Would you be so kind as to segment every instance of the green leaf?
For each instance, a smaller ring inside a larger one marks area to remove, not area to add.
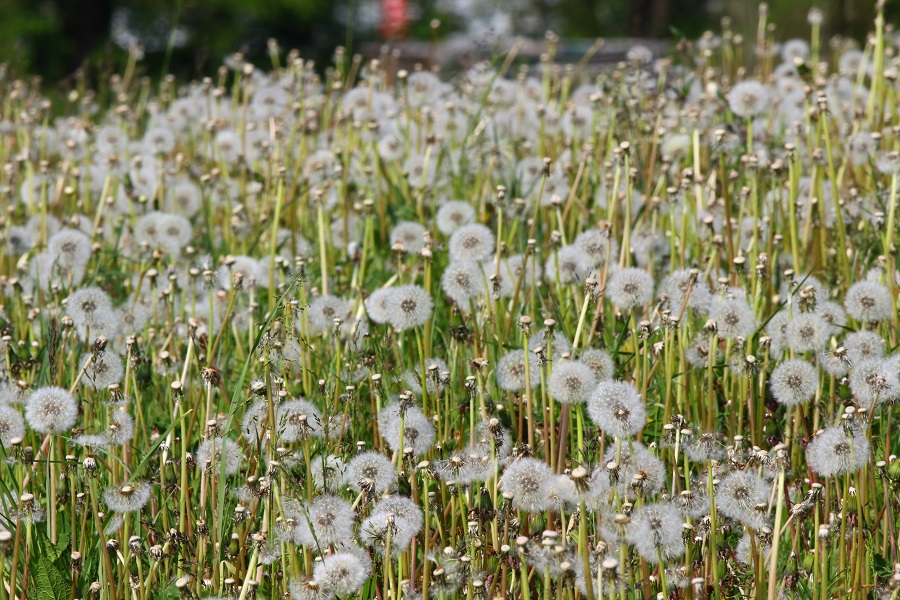
[[[30,597],[36,600],[67,600],[70,596],[70,581],[66,574],[54,563],[53,555],[57,552],[58,547],[44,542],[38,536],[36,546],[38,551],[33,558],[30,566],[33,582]]]
[[[156,600],[178,600],[180,596],[178,589],[174,585],[170,585],[160,590],[155,595]]]

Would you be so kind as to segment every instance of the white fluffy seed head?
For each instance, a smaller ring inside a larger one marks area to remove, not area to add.
[[[389,459],[380,453],[373,451],[368,451],[356,455],[349,461],[344,472],[344,483],[357,491],[368,489],[377,494],[384,493],[396,484],[397,472]]]
[[[868,408],[872,408],[877,404],[897,400],[900,396],[900,377],[895,360],[880,358],[867,358],[853,364],[849,376],[850,389],[854,397],[859,404]]]
[[[379,432],[393,452],[403,453],[406,448],[411,448],[413,457],[423,456],[432,446],[435,439],[435,428],[421,408],[415,405],[408,407],[402,414],[402,445],[401,441],[401,405],[398,401],[384,408],[378,418]]]
[[[38,433],[47,434],[62,434],[71,429],[76,423],[78,415],[78,406],[74,397],[65,389],[53,386],[36,389],[28,398],[25,409],[25,417],[30,427]]]
[[[528,387],[529,381],[533,383],[539,375],[539,363],[537,358],[532,352],[526,353],[522,350],[513,350],[505,355],[498,361],[495,372],[498,386],[505,391],[521,391]],[[529,361],[527,377],[526,377],[525,360]]]
[[[788,347],[796,352],[818,351],[823,349],[829,337],[831,330],[828,323],[823,319],[821,315],[815,312],[799,313],[795,312],[789,321],[786,330]]]
[[[846,427],[842,425],[827,428],[818,434],[809,444],[806,449],[808,465],[814,472],[823,477],[830,477],[853,473],[863,468],[868,464],[871,452],[870,444],[863,430],[857,427]]]
[[[583,282],[590,274],[593,269],[592,264],[586,253],[576,246],[568,245],[560,248],[548,257],[544,268],[545,276],[549,283],[570,284]]]
[[[224,463],[225,475],[233,475],[239,471],[244,458],[243,452],[237,443],[227,438],[211,438],[204,441],[199,447],[195,455],[196,464],[200,469],[213,468],[217,474]]]
[[[112,340],[116,335],[106,335],[109,323],[116,320],[111,301],[107,293],[97,287],[88,287],[76,291],[69,296],[66,301],[66,312],[72,319],[79,334],[82,338],[86,333],[93,339],[102,334]]]
[[[47,248],[51,261],[66,271],[83,269],[91,257],[92,249],[90,238],[79,230],[66,228],[51,236],[47,242]]]
[[[597,229],[588,229],[579,234],[574,241],[574,246],[581,250],[589,259],[593,267],[599,269],[603,267],[609,262],[611,263],[617,260],[619,251],[618,244],[615,239],[611,238],[608,232]]]
[[[812,364],[800,359],[794,359],[780,363],[772,373],[769,382],[773,395],[778,402],[786,406],[795,406],[804,404],[811,400],[815,394],[818,386],[818,375],[816,369]]]
[[[626,268],[618,270],[611,275],[607,287],[607,294],[612,302],[622,310],[628,310],[645,305],[649,302],[653,294],[654,284],[652,276],[643,270],[635,268]]]
[[[745,80],[734,85],[728,95],[729,107],[734,114],[743,118],[750,118],[762,114],[766,110],[769,105],[770,92],[766,86],[759,82],[750,80]]]
[[[326,494],[315,498],[309,503],[298,510],[287,515],[293,519],[294,523],[292,534],[293,542],[312,549],[322,548],[341,543],[352,538],[352,530],[356,516],[352,507],[346,500],[334,495]]]
[[[329,294],[320,296],[313,300],[308,307],[309,331],[310,335],[318,335],[324,332],[329,331],[334,327],[334,318],[339,318],[343,321],[347,321],[350,315],[351,307],[349,303],[342,299]]]
[[[879,283],[871,281],[861,281],[852,285],[847,291],[845,297],[845,307],[849,315],[859,321],[866,323],[881,321],[889,317],[891,312],[891,296],[887,288]]]
[[[445,235],[451,235],[458,229],[463,226],[473,223],[476,217],[475,209],[468,202],[462,201],[450,201],[443,204],[438,210],[435,217],[435,222],[439,231]]]
[[[511,502],[515,508],[528,512],[536,513],[541,512],[549,507],[549,501],[550,481],[553,476],[553,471],[543,461],[532,458],[520,458],[506,467],[502,476],[500,483],[501,490],[511,495]]]
[[[344,552],[337,552],[323,556],[322,561],[316,564],[313,571],[313,579],[333,592],[338,598],[351,597],[357,593],[365,583],[371,572],[371,561],[364,553]]]
[[[628,531],[628,540],[643,559],[652,564],[658,564],[661,558],[666,561],[680,557],[684,554],[685,548],[682,530],[683,521],[677,508],[668,503],[657,503],[645,505],[635,510],[631,516],[631,521]]]
[[[770,486],[760,477],[753,473],[742,471],[735,471],[726,476],[719,484],[716,490],[716,508],[720,513],[755,529],[761,528],[766,522],[754,508],[759,504],[768,503]]]
[[[444,293],[464,312],[469,312],[469,301],[476,299],[484,293],[485,287],[485,277],[477,262],[462,260],[450,262],[442,275],[441,282]]]
[[[0,404],[0,444],[8,448],[12,440],[17,439],[24,439],[25,433],[26,432],[24,419],[17,409],[12,406],[4,404]]]
[[[847,350],[847,358],[851,364],[857,364],[870,359],[883,357],[885,353],[885,339],[875,331],[861,330],[849,334],[845,337],[842,346]]]
[[[726,297],[715,300],[712,304],[710,317],[716,321],[719,337],[724,338],[749,337],[756,328],[756,320],[751,308],[743,297]]]
[[[392,288],[392,294],[384,301],[389,323],[397,330],[402,331],[424,325],[431,317],[434,305],[431,295],[418,285],[402,285]]]
[[[603,458],[603,467],[614,461],[617,466],[617,481],[609,481],[609,472],[602,472],[596,475],[607,480],[606,491],[616,489],[621,498],[635,498],[639,495],[649,497],[657,493],[666,484],[666,467],[661,459],[639,442],[635,441],[622,444],[619,450],[614,443],[610,445]],[[609,500],[607,495],[603,500]]]
[[[613,379],[615,374],[615,366],[613,361],[608,352],[600,349],[588,349],[581,353],[581,361],[589,367],[593,372],[596,378],[597,382],[609,381]]]
[[[150,499],[152,492],[151,483],[141,481],[122,486],[113,486],[105,490],[104,495],[104,500],[109,508],[114,512],[123,513],[127,513],[140,511]]]
[[[564,404],[584,403],[597,384],[597,379],[595,373],[588,365],[578,361],[568,360],[557,362],[554,366],[548,381],[548,392],[557,401]]]
[[[495,240],[494,235],[488,227],[477,223],[461,226],[451,235],[449,243],[449,252],[451,260],[460,260],[481,261],[486,260],[494,253]]]
[[[425,244],[425,240],[426,228],[419,223],[408,221],[401,221],[395,225],[390,234],[390,243],[392,247],[396,244],[400,244],[404,252],[410,254],[416,254],[424,248]]]
[[[607,434],[619,438],[625,438],[634,436],[643,428],[647,420],[646,408],[639,392],[632,384],[626,382],[612,381],[599,383],[588,402],[588,413],[593,423]]]
[[[111,352],[104,352],[92,360],[88,366],[81,380],[82,384],[95,390],[104,390],[110,385],[120,382],[124,374],[124,368],[122,360],[118,355]],[[83,355],[80,364],[85,364],[90,355]]]
[[[290,443],[301,442],[312,437],[322,437],[324,434],[322,414],[315,405],[302,398],[281,403],[278,407],[276,418],[280,441]]]

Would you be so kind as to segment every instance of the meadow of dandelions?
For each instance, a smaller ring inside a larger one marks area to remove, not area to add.
[[[538,65],[521,64],[516,49],[456,74],[399,69],[395,52],[368,61],[337,50],[332,65],[314,65],[273,45],[266,69],[233,56],[214,78],[189,84],[145,79],[135,52],[123,73],[95,83],[79,78],[68,97],[51,105],[32,81],[0,75],[0,335],[0,599],[214,598],[373,599],[894,598],[900,593],[900,469],[895,404],[900,398],[897,224],[900,41],[879,12],[866,43],[820,39],[821,14],[812,10],[808,38],[782,41],[762,6],[757,39],[745,40],[728,29],[678,44],[663,58],[635,46],[622,63],[598,72],[588,63],[558,65],[554,35]]]

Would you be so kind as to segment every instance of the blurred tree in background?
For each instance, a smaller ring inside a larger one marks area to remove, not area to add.
[[[179,77],[190,78],[213,73],[229,53],[242,51],[252,63],[267,64],[267,39],[276,38],[283,49],[295,48],[320,64],[329,61],[335,45],[354,45],[378,40],[379,0],[86,0],[1,0],[0,5],[0,62],[6,62],[18,75],[38,74],[48,82],[64,81],[85,64],[92,75],[100,77],[122,67],[129,47],[139,44],[145,57],[142,65],[147,75],[158,76],[166,66]],[[475,44],[487,38],[514,35],[539,36],[550,28],[565,39],[604,37],[696,38],[706,29],[717,29],[723,15],[731,18],[732,30],[754,39],[759,4],[742,0],[408,0],[410,21],[409,38],[429,38],[432,34],[428,23],[435,18],[442,20],[439,35],[467,34]],[[769,3],[770,20],[777,24],[776,35],[781,40],[808,35],[807,10],[815,4],[825,12],[825,36],[840,35],[861,39],[871,27],[874,0],[775,0]],[[892,17],[900,16],[897,5],[892,7]]]

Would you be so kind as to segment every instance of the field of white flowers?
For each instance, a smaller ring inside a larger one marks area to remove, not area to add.
[[[140,78],[137,62],[93,89],[79,84],[59,106],[45,100],[35,82],[0,76],[0,453],[0,600],[232,598],[373,599],[899,598],[900,467],[895,405],[900,398],[900,281],[896,209],[900,171],[899,39],[880,15],[866,44],[820,39],[818,12],[810,13],[810,37],[780,42],[762,10],[757,40],[744,40],[727,29],[678,46],[665,58],[635,46],[624,63],[599,73],[555,62],[553,36],[538,66],[519,65],[515,50],[453,76],[397,68],[393,53],[369,61],[338,52],[324,73],[295,53],[273,56],[270,71],[234,58],[214,78],[183,86]]]

